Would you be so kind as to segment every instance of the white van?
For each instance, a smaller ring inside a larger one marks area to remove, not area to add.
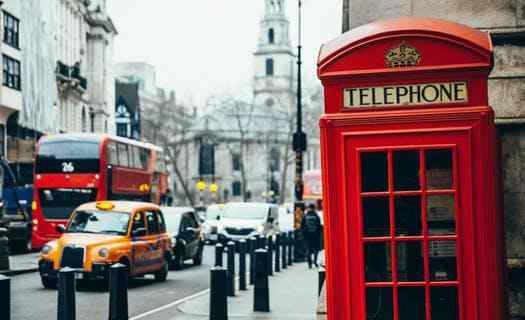
[[[219,226],[219,242],[226,242],[230,240],[234,241],[251,237],[257,235],[261,235],[266,236],[275,234],[280,231],[279,224],[279,212],[277,205],[266,203],[227,203],[224,207],[221,217],[221,222]]]

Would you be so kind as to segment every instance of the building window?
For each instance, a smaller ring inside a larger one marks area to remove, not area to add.
[[[240,154],[236,153],[235,153],[233,154],[232,155],[232,165],[233,171],[240,171],[241,169],[241,158]]]
[[[82,108],[81,121],[81,128],[82,132],[86,132],[87,130],[87,120],[85,108]]]
[[[3,85],[10,88],[17,90],[21,90],[20,67],[20,62],[6,55],[3,55]]]
[[[91,132],[95,132],[95,114],[96,113],[92,112],[90,114],[90,130]]]
[[[274,60],[270,58],[268,59],[266,59],[266,75],[269,76],[273,76],[274,74]]]
[[[275,40],[275,33],[273,28],[270,28],[268,32],[268,40],[270,44],[274,44]]]
[[[128,137],[128,124],[124,123],[117,123],[117,136],[126,137]]]
[[[241,196],[242,192],[241,183],[242,182],[236,181],[232,183],[232,196]]]
[[[4,16],[4,37],[3,42],[13,47],[18,49],[19,47],[19,20],[7,12],[5,11],[3,12]]]

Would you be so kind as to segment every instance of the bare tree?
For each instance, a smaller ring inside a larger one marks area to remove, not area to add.
[[[143,135],[146,140],[163,148],[168,161],[168,166],[173,168],[178,183],[182,189],[182,198],[186,200],[191,206],[194,206],[194,198],[185,178],[181,167],[183,151],[188,139],[188,131],[193,124],[194,120],[183,105],[178,105],[173,101],[163,99],[158,105],[158,110],[147,110],[142,114],[143,120]]]

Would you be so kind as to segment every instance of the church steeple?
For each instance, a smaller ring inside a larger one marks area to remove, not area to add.
[[[265,0],[265,11],[260,23],[260,31],[259,40],[256,52],[254,53],[255,65],[254,99],[256,105],[274,106],[278,108],[288,108],[292,101],[294,89],[294,76],[295,56],[290,42],[289,27],[289,22],[286,16],[285,0]]]

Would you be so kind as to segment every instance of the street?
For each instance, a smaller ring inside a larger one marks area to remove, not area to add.
[[[203,265],[197,267],[191,266],[191,261],[187,262],[185,268],[179,271],[170,271],[167,282],[156,283],[151,275],[144,278],[132,279],[129,284],[129,313],[132,318],[138,316],[200,292],[209,288],[209,272],[213,259],[213,247],[205,246]],[[56,319],[57,305],[57,291],[44,289],[41,284],[39,274],[36,272],[28,274],[15,276],[12,279],[12,319],[19,320],[39,320]],[[107,292],[102,291],[93,286],[91,287],[84,285],[77,290],[76,300],[77,304],[77,319],[81,320],[104,319],[108,317],[109,296]],[[170,308],[139,318],[145,319],[170,318]]]

